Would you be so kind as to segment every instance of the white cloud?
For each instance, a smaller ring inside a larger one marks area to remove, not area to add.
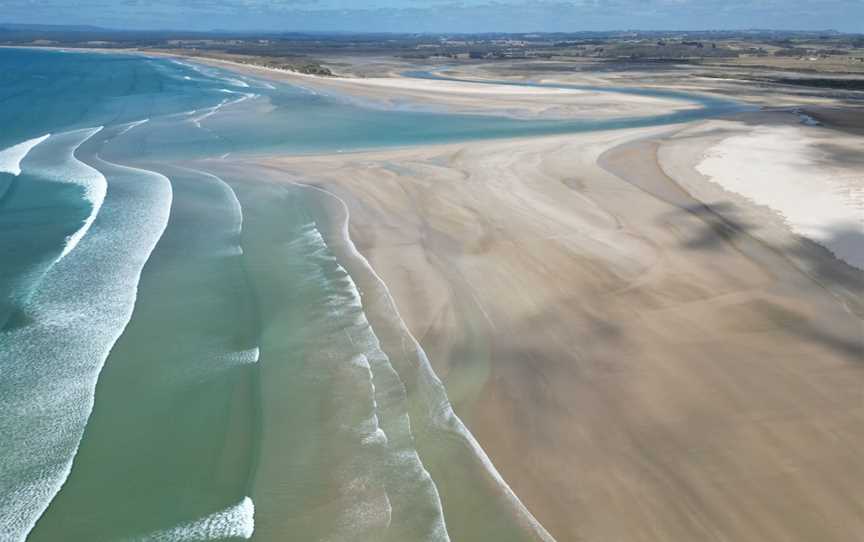
[[[638,28],[645,29],[720,29],[727,28],[834,29],[864,32],[864,0],[461,0],[92,0],[0,0],[0,19],[11,22],[89,24],[114,26],[206,29],[211,28],[305,30],[444,31],[566,31]]]

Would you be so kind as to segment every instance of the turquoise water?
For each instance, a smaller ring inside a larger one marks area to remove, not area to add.
[[[531,540],[544,533],[496,477],[479,448],[449,408],[445,393],[415,343],[398,333],[398,316],[373,328],[351,275],[328,243],[339,237],[321,223],[321,196],[299,186],[258,183],[237,171],[219,176],[187,166],[195,158],[236,156],[251,152],[325,152],[506,136],[556,133],[669,123],[730,111],[730,103],[695,97],[700,109],[642,119],[563,122],[368,109],[339,98],[181,62],[137,56],[0,49],[0,366],[0,541],[255,540]]]

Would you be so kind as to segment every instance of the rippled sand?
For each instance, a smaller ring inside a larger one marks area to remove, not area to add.
[[[864,444],[862,274],[810,241],[796,237],[775,213],[724,194],[694,170],[708,149],[730,135],[745,133],[752,118],[721,132],[705,125],[670,127],[331,156],[257,159],[262,175],[278,183],[288,174],[327,188],[345,200],[351,212],[350,234],[392,293],[410,329],[425,348],[456,409],[524,504],[557,540],[851,540],[864,529],[860,491],[864,461],[856,450]],[[758,122],[780,125],[798,122],[789,113],[773,113]]]

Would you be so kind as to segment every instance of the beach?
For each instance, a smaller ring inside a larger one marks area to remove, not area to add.
[[[512,490],[556,540],[850,540],[864,529],[863,503],[855,494],[864,482],[858,449],[864,437],[862,273],[812,240],[797,234],[778,211],[707,177],[748,163],[747,147],[776,140],[776,130],[801,130],[802,146],[828,141],[855,149],[857,140],[844,140],[831,129],[803,126],[793,112],[776,112],[694,124],[344,154],[295,157],[272,155],[242,160],[243,166],[267,183],[304,182],[332,193],[348,206],[350,238],[388,288],[410,332],[425,350],[455,409]],[[837,167],[855,170],[855,161],[826,163],[775,144],[776,170],[754,168],[752,182],[764,181],[782,191],[782,171],[806,159],[811,175],[831,177]],[[352,272],[363,295],[376,287]],[[860,250],[861,232],[851,232],[846,242]],[[756,138],[748,145],[734,145],[736,138]],[[375,304],[365,306],[375,327]]]
[[[695,106],[690,100],[605,92],[588,86],[591,82],[580,81],[586,88],[567,88],[516,86],[503,81],[498,85],[491,77],[477,78],[475,82],[406,77],[394,72],[388,76],[360,77],[352,75],[333,77],[320,77],[219,59],[194,57],[195,62],[221,67],[249,75],[290,83],[343,98],[354,99],[366,107],[397,108],[467,114],[501,115],[523,119],[587,119],[594,120],[647,117],[657,114],[658,110],[665,112],[694,110]]]
[[[0,277],[4,373],[0,393],[16,414],[2,421],[12,439],[0,465],[13,490],[0,494],[0,520],[14,540],[155,540],[250,539],[488,541],[647,540],[848,541],[864,530],[864,463],[856,451],[864,439],[864,294],[860,117],[846,114],[835,99],[765,108],[762,89],[729,101],[729,84],[675,87],[652,71],[622,90],[618,73],[536,78],[547,86],[521,78],[465,80],[466,73],[386,71],[375,76],[317,77],[199,57],[2,50],[0,63],[34,66],[43,77],[84,82],[41,95],[30,91],[40,78],[17,79],[19,106],[0,109],[11,127],[0,146],[0,201],[6,209],[1,249],[12,258]]]

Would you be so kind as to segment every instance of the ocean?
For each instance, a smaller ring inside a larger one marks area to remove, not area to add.
[[[694,97],[700,109],[648,118],[569,122],[370,108],[346,99],[172,59],[133,55],[2,48],[0,58],[0,435],[0,541],[382,540],[538,540],[548,536],[508,488],[447,402],[446,391],[392,306],[386,323],[371,325],[350,269],[376,276],[358,253],[349,266],[326,240],[341,238],[343,255],[351,252],[350,239],[325,230],[320,209],[322,195],[300,185],[258,183],[239,174],[227,179],[190,166],[193,160],[250,154],[332,152],[484,138],[547,134],[670,123],[729,110],[731,104]]]

